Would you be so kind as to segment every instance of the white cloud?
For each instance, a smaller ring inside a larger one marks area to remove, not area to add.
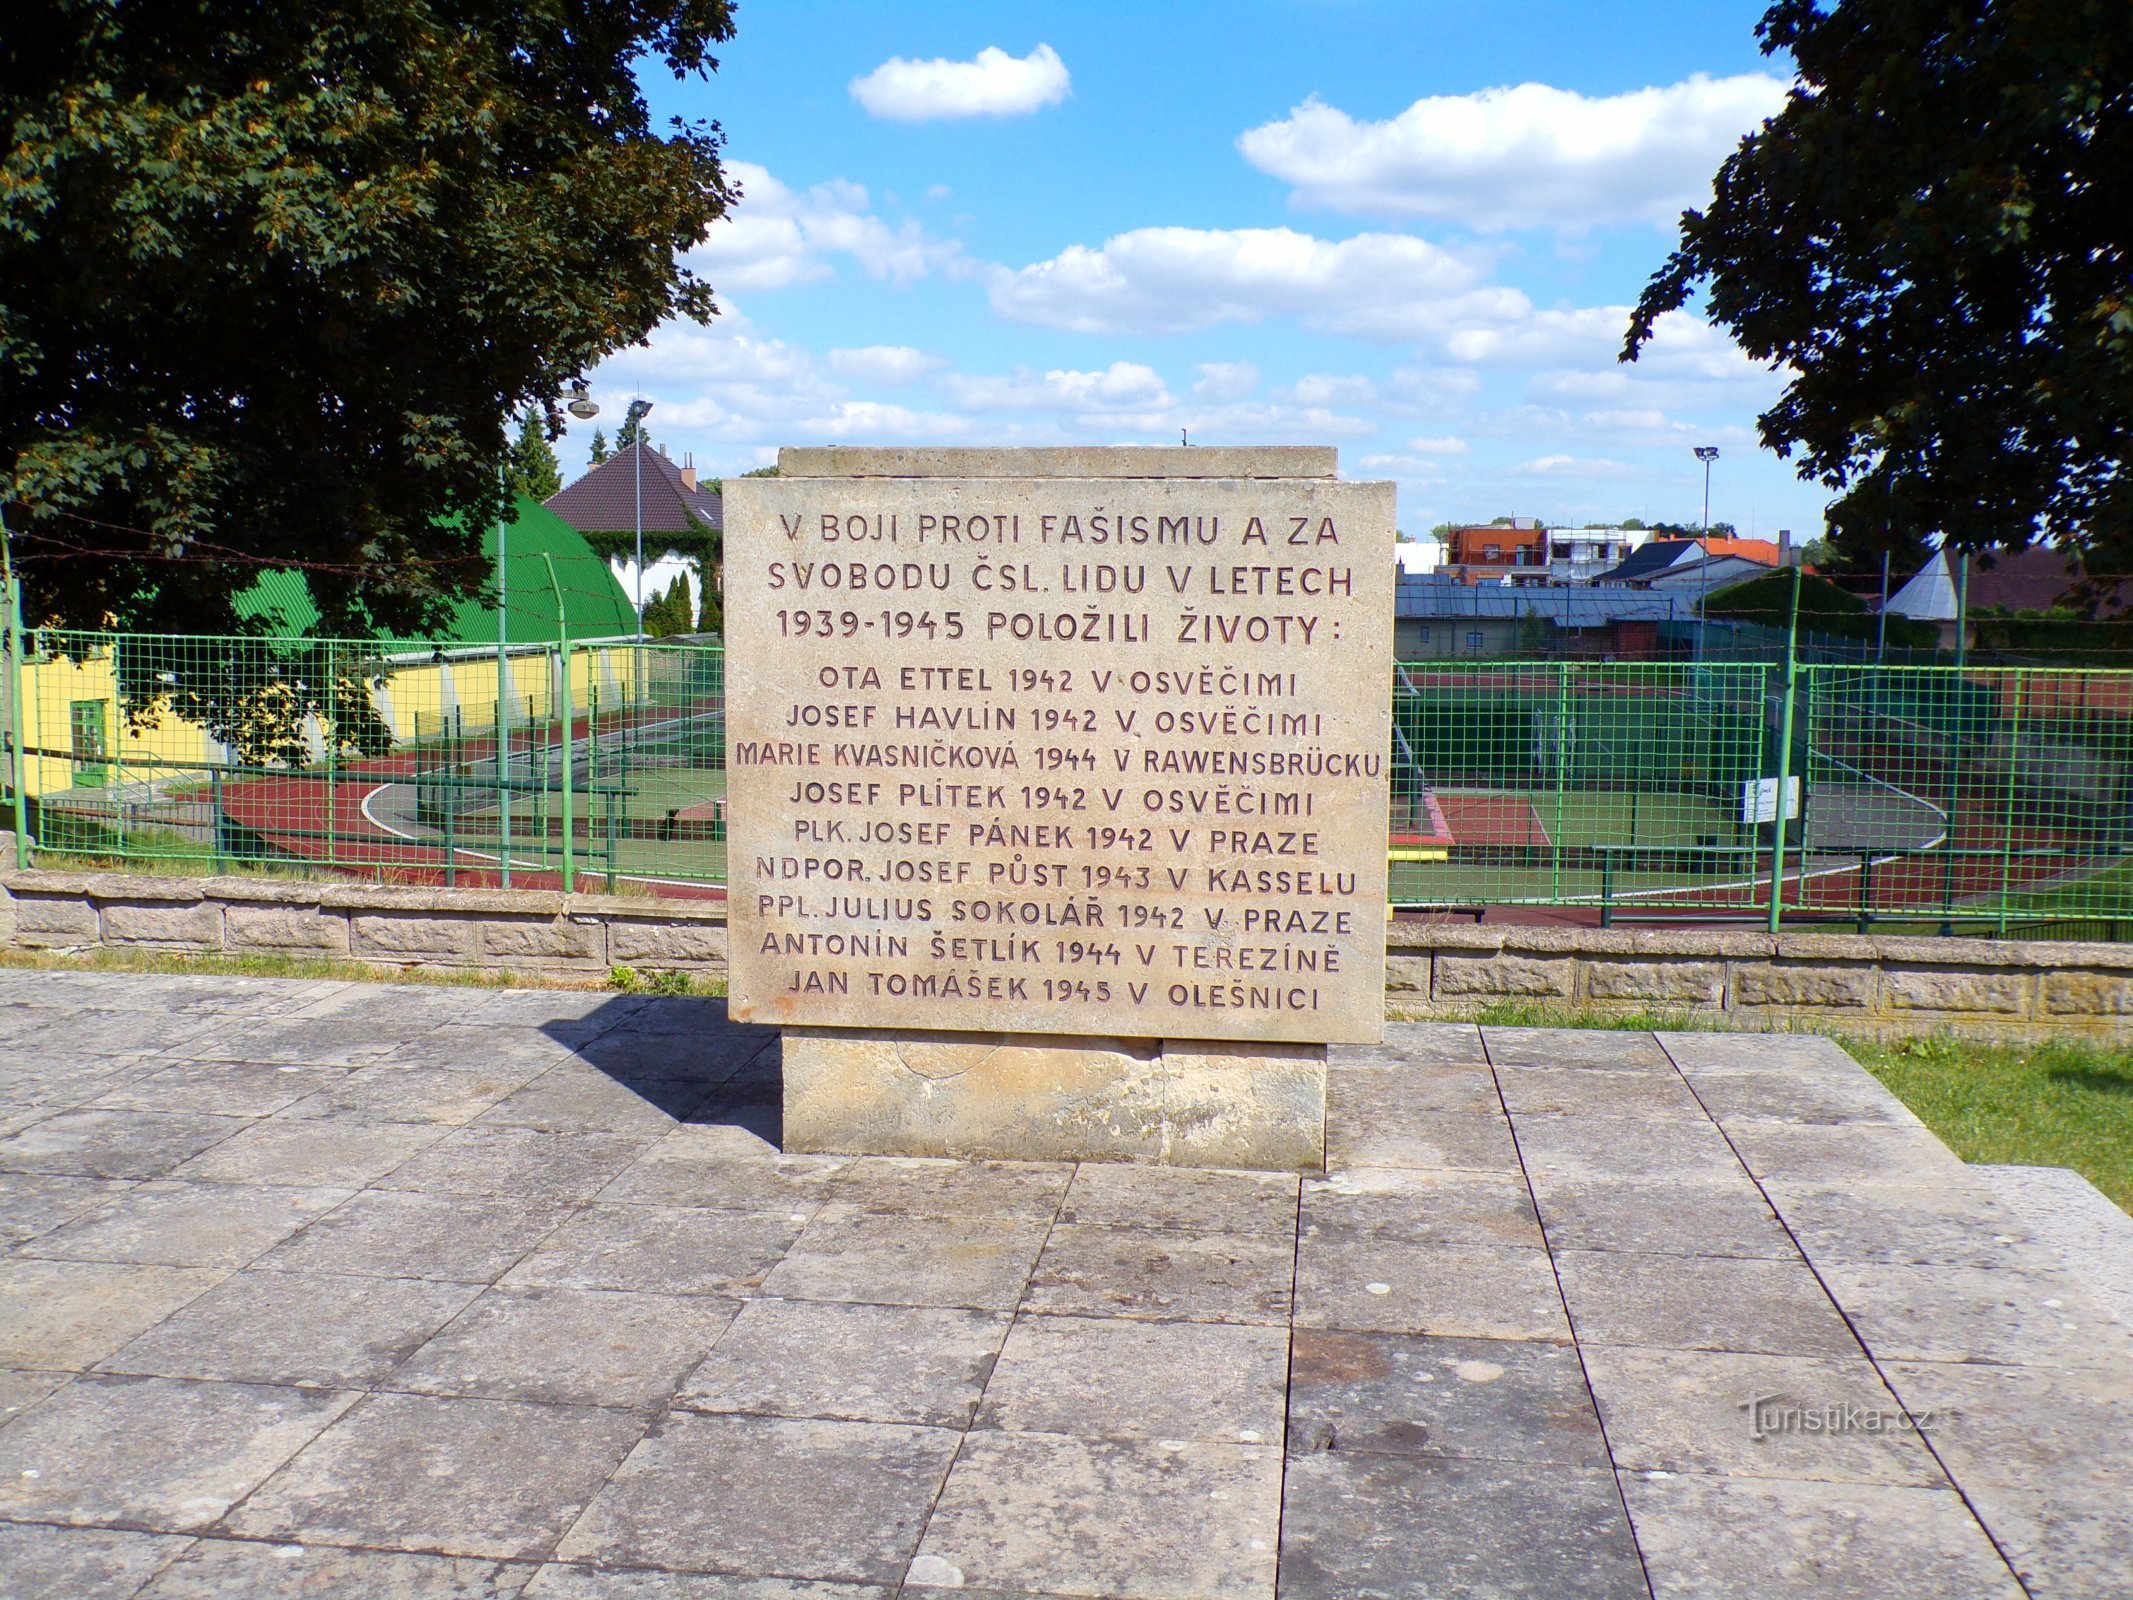
[[[1071,91],[1070,77],[1064,62],[1048,44],[1041,43],[1026,57],[1014,58],[996,46],[988,46],[972,60],[892,58],[869,73],[852,79],[850,95],[875,117],[904,121],[1023,114],[1063,101]]]
[[[826,362],[832,371],[864,381],[897,385],[907,384],[948,364],[943,357],[908,346],[868,346],[856,348],[833,348],[826,353]]]
[[[1567,454],[1549,454],[1527,462],[1515,469],[1518,474],[1525,476],[1595,480],[1618,480],[1638,475],[1632,469],[1607,458],[1580,459]]]
[[[797,192],[754,163],[732,161],[726,169],[742,185],[742,199],[688,254],[688,262],[719,290],[771,289],[834,275],[829,256],[848,255],[871,277],[902,284],[940,271],[955,274],[968,269],[959,242],[936,237],[910,218],[893,224],[874,213],[866,188],[839,178]]]
[[[1538,226],[1573,229],[1626,221],[1671,224],[1682,209],[1707,199],[1711,177],[1741,136],[1781,109],[1788,84],[1758,73],[1718,79],[1699,73],[1680,83],[1598,98],[1535,83],[1422,99],[1388,121],[1359,121],[1313,97],[1282,118],[1245,132],[1237,146],[1250,163],[1290,184],[1295,202],[1353,213],[1442,219],[1486,231]]]
[[[1198,364],[1197,370],[1201,375],[1191,391],[1196,398],[1212,402],[1229,402],[1243,399],[1257,387],[1259,380],[1259,369],[1251,362],[1209,362]]]
[[[1408,440],[1406,449],[1423,457],[1463,456],[1469,453],[1470,447],[1464,439],[1454,436],[1431,438],[1425,437]]]
[[[1484,283],[1485,264],[1411,236],[1375,233],[1332,242],[1284,228],[1223,230],[1155,226],[1115,236],[1096,249],[1079,244],[1021,270],[997,270],[989,287],[994,310],[1005,318],[1081,332],[1182,332],[1230,322],[1255,323],[1274,313],[1297,313],[1313,328],[1378,338],[1414,339],[1474,320],[1519,316],[1530,307],[1523,294]]]
[[[1042,410],[1082,413],[1143,412],[1165,408],[1173,403],[1161,377],[1151,368],[1142,364],[1117,361],[1101,371],[1052,370],[1039,374],[1025,367],[1008,376],[952,375],[942,381],[942,389],[956,404],[979,411]]]
[[[1369,404],[1378,398],[1378,386],[1369,378],[1359,375],[1308,374],[1278,393],[1281,397],[1302,405]]]

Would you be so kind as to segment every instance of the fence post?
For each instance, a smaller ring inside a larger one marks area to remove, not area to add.
[[[325,646],[325,680],[321,702],[325,714],[321,720],[321,730],[326,743],[327,791],[326,824],[326,862],[329,868],[335,864],[338,852],[338,716],[339,706],[336,645],[330,639]]]
[[[1798,682],[1797,649],[1800,588],[1800,566],[1793,565],[1789,623],[1787,635],[1776,792],[1771,887],[1768,915],[1768,930],[1774,934],[1781,930],[1783,873],[1787,832],[1792,817],[1789,797],[1792,738]]]
[[[1562,879],[1564,812],[1570,740],[1569,709],[1570,675],[1574,669],[1569,662],[1558,664],[1558,698],[1555,735],[1556,801],[1551,854],[1553,899],[1561,901],[1563,893]]]
[[[573,774],[574,728],[570,646],[566,611],[551,556],[544,552],[542,557],[557,604],[558,662],[560,672],[558,698],[561,757],[560,789],[561,855],[561,889],[567,895],[574,890],[573,811]]]
[[[2014,825],[2016,813],[2016,780],[2021,758],[2020,742],[2026,693],[2027,669],[2017,668],[2013,673],[2015,700],[2011,727],[2005,804],[2001,821],[2002,839],[2002,873],[1998,909],[1997,934],[2003,940],[2007,935]]]
[[[12,791],[16,868],[27,869],[32,860],[27,805],[28,758],[25,746],[26,719],[23,702],[26,682],[23,639],[24,615],[11,557],[11,532],[5,524],[4,507],[0,507],[0,580],[4,580],[5,606],[0,617],[6,628],[8,645],[6,662],[9,715],[8,739],[10,756],[9,780]]]

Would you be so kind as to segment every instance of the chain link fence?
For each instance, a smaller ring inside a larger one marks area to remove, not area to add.
[[[1416,662],[1396,669],[1393,695],[1391,889],[1397,905],[1450,912],[1549,907],[1565,921],[1755,919],[1916,931],[2115,938],[2133,925],[2133,670],[1911,666],[1752,660],[1720,663]],[[715,896],[726,877],[724,655],[716,641],[392,648],[357,642],[31,633],[11,642],[5,717],[29,848],[42,865],[357,876],[387,882]]]

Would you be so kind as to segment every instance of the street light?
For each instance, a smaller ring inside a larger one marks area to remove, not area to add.
[[[640,398],[632,401],[626,411],[626,428],[632,433],[635,498],[635,595],[637,619],[637,638],[640,645],[645,637],[643,619],[643,589],[644,563],[642,515],[642,461],[645,442],[641,422],[653,407],[652,402]]]
[[[1707,623],[1705,607],[1707,601],[1711,554],[1709,543],[1709,508],[1711,465],[1721,454],[1717,446],[1694,447],[1694,454],[1704,467],[1704,494],[1703,517],[1700,526],[1699,606],[1696,660],[1702,661]]]
[[[582,379],[572,384],[571,397],[565,408],[578,420],[591,420],[599,414],[599,406],[590,398],[588,386]]]

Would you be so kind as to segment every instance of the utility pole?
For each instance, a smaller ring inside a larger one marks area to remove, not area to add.
[[[25,676],[22,667],[25,651],[23,633],[24,613],[12,563],[11,546],[12,535],[6,524],[4,507],[0,507],[0,604],[0,622],[7,630],[6,668],[9,715],[9,779],[12,795],[17,868],[25,870],[30,866],[31,850],[27,808],[28,757],[25,747],[26,718],[23,703]]]

